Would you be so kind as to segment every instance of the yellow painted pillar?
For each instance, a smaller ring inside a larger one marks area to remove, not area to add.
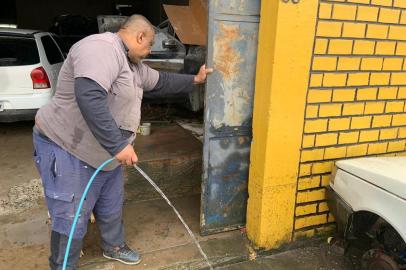
[[[253,129],[253,138],[249,182],[249,196],[247,214],[247,230],[249,238],[259,247],[270,248],[275,248],[284,243],[291,241],[294,221],[295,202],[301,144],[303,131],[306,97],[314,38],[318,4],[318,0],[301,0],[296,4],[289,0],[261,0],[261,13],[255,95],[254,102]]]

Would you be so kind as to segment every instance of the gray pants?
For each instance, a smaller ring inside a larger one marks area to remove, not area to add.
[[[84,190],[95,169],[68,153],[46,137],[34,129],[33,136],[35,150],[34,155],[34,160],[41,177],[48,209],[51,216],[52,224],[51,250],[50,263],[51,269],[61,269],[64,257],[67,240],[74,217]],[[123,170],[121,166],[111,171],[100,171],[89,190],[76,226],[68,262],[70,269],[75,269],[80,253],[83,238],[87,230],[87,226],[92,210],[95,215],[102,239],[103,250],[108,250],[124,244],[124,229],[122,221],[122,209],[124,196],[123,177]]]
[[[117,215],[119,216],[103,217],[100,216],[96,217],[96,223],[98,227],[101,234],[102,240],[102,246],[103,250],[109,250],[124,243],[124,234],[122,220],[122,215]],[[61,270],[62,268],[68,240],[68,236],[52,231],[51,238],[51,254],[49,258],[49,262],[51,270]],[[80,252],[82,248],[82,239],[72,239],[71,246],[68,259],[67,270],[75,270],[78,261],[80,257]],[[110,245],[110,243],[116,243],[122,242],[114,246]],[[122,239],[122,241],[117,242],[117,238],[118,239]]]

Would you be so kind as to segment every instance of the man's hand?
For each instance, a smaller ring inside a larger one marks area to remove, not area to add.
[[[197,84],[204,83],[206,79],[207,75],[213,72],[213,68],[206,68],[206,64],[202,65],[197,75],[195,75],[194,79],[194,83]]]
[[[137,162],[138,160],[138,158],[132,146],[129,144],[120,152],[115,156],[116,158],[121,164],[130,166]]]

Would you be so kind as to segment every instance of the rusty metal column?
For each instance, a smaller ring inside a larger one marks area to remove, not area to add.
[[[208,26],[209,24],[207,61],[208,65],[214,67],[215,71],[208,79],[206,91],[204,121],[205,119],[204,138],[201,226],[202,234],[234,229],[245,224],[246,214],[248,173],[250,152],[254,87],[257,49],[260,0],[209,0]]]

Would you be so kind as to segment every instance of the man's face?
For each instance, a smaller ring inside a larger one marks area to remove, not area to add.
[[[152,31],[147,31],[145,32],[139,32],[135,34],[127,45],[129,50],[128,55],[129,58],[131,62],[136,63],[137,63],[148,56],[154,43],[154,39],[155,33]]]

